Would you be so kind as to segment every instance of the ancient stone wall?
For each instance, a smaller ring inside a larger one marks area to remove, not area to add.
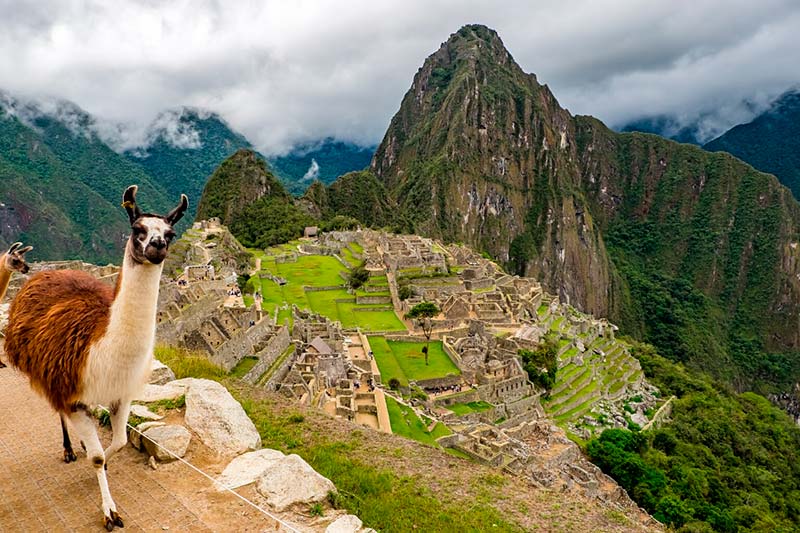
[[[216,348],[214,352],[209,354],[209,358],[216,364],[228,372],[244,357],[248,355],[253,355],[256,351],[256,347],[267,337],[272,335],[272,325],[269,320],[262,320],[252,327],[242,329],[238,331],[228,340]]]
[[[250,384],[255,384],[256,380],[285,352],[291,342],[287,326],[280,326],[275,334],[269,340],[264,348],[256,354],[260,361],[241,379]]]

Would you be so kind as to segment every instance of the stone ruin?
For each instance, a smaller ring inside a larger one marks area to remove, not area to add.
[[[433,240],[415,235],[397,235],[385,233],[380,233],[379,244],[383,252],[383,262],[389,271],[402,273],[401,271],[407,269],[414,269],[428,274],[441,273],[445,275],[448,271],[447,261],[444,252],[435,251]]]

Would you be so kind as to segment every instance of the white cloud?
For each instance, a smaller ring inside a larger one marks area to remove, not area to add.
[[[285,2],[279,1],[138,1],[42,0],[35,2],[0,0],[0,85],[15,94],[50,95],[71,100],[100,119],[95,128],[128,144],[145,140],[148,125],[161,111],[187,105],[217,111],[266,153],[284,152],[291,144],[330,136],[367,144],[378,142],[422,61],[463,24],[480,22],[496,29],[520,65],[551,87],[560,102],[574,112],[595,115],[613,125],[644,115],[667,113],[689,118],[705,113],[711,130],[747,114],[745,99],[759,104],[800,81],[800,63],[795,59],[800,46],[800,4],[794,0],[678,0],[658,3],[635,0],[518,1],[501,3],[455,0],[388,2],[374,0]],[[175,141],[193,143],[191,132],[173,130]]]
[[[312,158],[311,164],[310,164],[309,168],[300,181],[312,181],[318,178],[320,171],[320,167],[316,160]]]

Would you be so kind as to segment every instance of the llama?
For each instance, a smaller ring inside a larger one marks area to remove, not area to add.
[[[31,246],[22,247],[22,242],[14,242],[4,254],[0,255],[0,300],[1,302],[6,293],[13,272],[19,272],[23,274],[27,274],[29,270],[29,265],[25,262],[24,255],[34,248]]]
[[[63,420],[68,419],[94,466],[101,494],[105,528],[109,531],[124,525],[110,493],[106,475],[107,461],[128,442],[126,428],[132,399],[146,381],[150,370],[155,339],[156,311],[160,277],[171,239],[175,236],[173,227],[188,208],[188,198],[182,194],[179,205],[165,216],[142,212],[136,203],[137,186],[133,185],[124,192],[122,204],[128,214],[132,233],[126,244],[122,268],[115,288],[106,285],[88,273],[68,270],[39,272],[22,287],[11,306],[5,344],[8,361],[28,376],[33,389],[46,398]],[[96,404],[109,407],[113,435],[111,444],[103,450],[91,410]],[[65,457],[73,456],[65,426]]]
[[[24,258],[26,253],[34,248],[29,246],[22,248],[22,242],[15,242],[0,258],[0,302],[5,295],[12,276],[13,272],[19,272],[25,274],[29,271],[29,267]],[[7,366],[0,360],[0,368]]]

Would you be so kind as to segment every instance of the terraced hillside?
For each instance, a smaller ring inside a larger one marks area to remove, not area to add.
[[[642,370],[637,360],[631,356],[627,344],[611,336],[600,337],[591,333],[581,332],[567,320],[569,315],[578,316],[582,315],[568,308],[566,316],[562,309],[552,310],[550,305],[541,305],[537,313],[539,318],[559,340],[557,379],[549,397],[543,401],[543,407],[559,426],[583,437],[589,437],[615,418],[617,423],[629,427],[631,423],[642,425],[648,421],[644,411],[651,412],[656,404],[656,390],[646,384]],[[623,410],[613,407],[613,403],[622,401]]]

